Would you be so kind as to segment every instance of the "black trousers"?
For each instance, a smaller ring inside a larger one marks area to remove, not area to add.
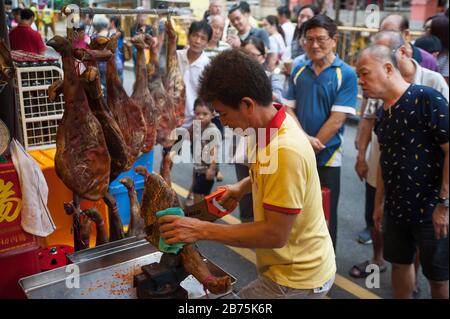
[[[253,221],[253,203],[252,194],[250,193],[244,196],[239,203],[240,215],[242,221],[245,222],[249,222]],[[245,178],[249,176],[249,170],[248,166],[241,164],[235,164],[235,169],[238,181],[240,181]]]
[[[330,189],[331,195],[329,229],[333,244],[334,249],[336,253],[337,237],[337,220],[338,222],[337,213],[340,190],[340,179],[341,167],[318,167],[318,170],[321,186]]]

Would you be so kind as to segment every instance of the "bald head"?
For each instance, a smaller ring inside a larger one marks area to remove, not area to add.
[[[395,68],[397,68],[397,64],[395,56],[395,54],[391,48],[390,50],[390,47],[384,45],[374,44],[366,48],[361,51],[358,57],[358,60],[362,60],[364,58],[368,58],[376,61],[382,64],[388,63],[392,64]]]
[[[220,0],[210,0],[209,9],[211,16],[216,15],[221,15],[222,11],[222,1]]]
[[[370,45],[359,53],[356,65],[356,70],[359,78],[358,82],[367,96],[374,98],[387,99],[395,93],[399,86],[403,85],[404,81],[397,67],[397,63],[393,51],[388,47],[384,45]]]
[[[392,50],[397,49],[402,46],[405,45],[405,41],[402,36],[401,33],[397,32],[389,31],[381,31],[375,35],[373,39],[373,43],[379,45],[383,45],[387,46]]]
[[[225,18],[223,16],[219,15],[215,15],[210,17],[210,22],[211,26],[213,24],[225,25]]]
[[[404,31],[409,30],[409,20],[404,16],[397,14],[387,15],[381,22],[380,29],[382,31],[406,32]]]

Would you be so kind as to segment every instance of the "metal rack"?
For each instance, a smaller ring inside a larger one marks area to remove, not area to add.
[[[25,149],[30,150],[46,149],[54,147],[56,143],[56,136],[57,128],[64,112],[64,101],[62,95],[58,97],[55,102],[48,101],[48,87],[55,81],[63,78],[63,72],[61,68],[53,65],[52,66],[16,67],[16,95],[20,107],[19,111],[22,128]]]
[[[124,9],[102,8],[77,8],[78,12],[73,8],[66,6],[61,10],[63,14],[67,16],[78,13],[82,14],[101,14],[124,15],[149,14],[161,16],[166,15],[186,15],[191,13],[190,9],[180,8],[156,9]]]

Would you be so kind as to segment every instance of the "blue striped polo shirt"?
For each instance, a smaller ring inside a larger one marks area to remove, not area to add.
[[[289,86],[285,98],[285,103],[289,106],[295,108],[295,112],[305,132],[311,136],[316,136],[322,127],[329,118],[332,112],[341,112],[349,114],[356,114],[358,88],[356,72],[336,55],[335,59],[331,65],[325,69],[317,76],[312,67],[312,60],[307,60],[296,66],[292,72],[289,81]],[[340,167],[342,163],[342,148],[344,129],[344,125],[326,144],[326,148],[317,155],[317,162],[319,167]]]

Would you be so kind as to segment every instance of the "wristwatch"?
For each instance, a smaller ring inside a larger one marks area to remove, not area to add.
[[[448,210],[449,206],[449,199],[448,197],[446,198],[439,197],[438,202],[439,204],[443,204],[445,208],[447,208]]]

